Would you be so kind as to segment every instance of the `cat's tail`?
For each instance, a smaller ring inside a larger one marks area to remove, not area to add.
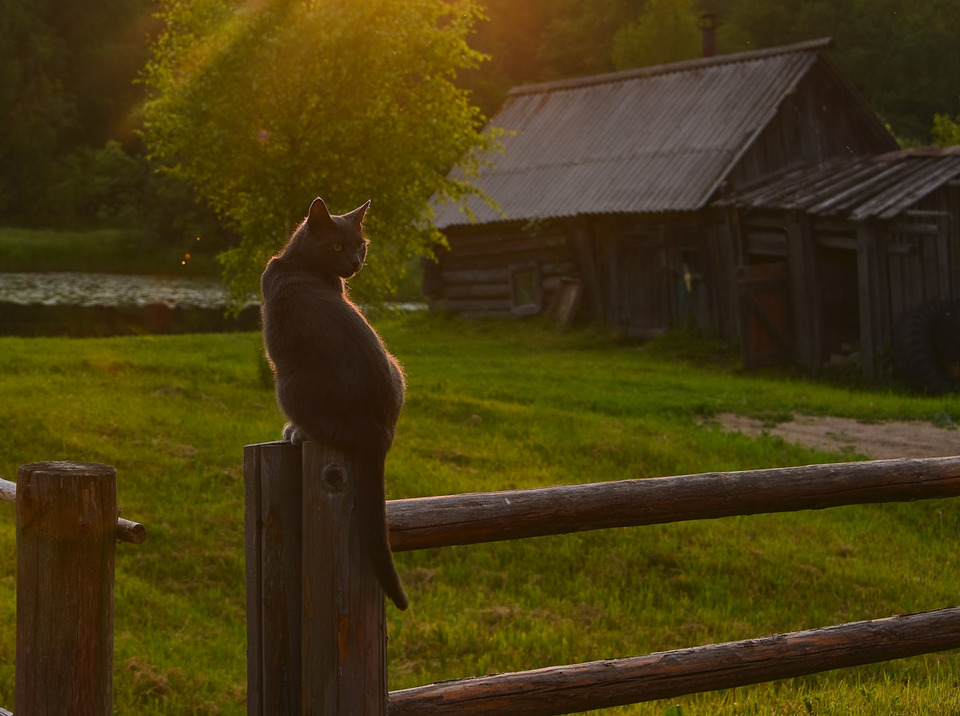
[[[368,552],[371,558],[373,570],[384,592],[401,611],[407,609],[409,602],[394,563],[390,545],[386,511],[384,475],[384,457],[367,454],[359,458],[358,466],[361,471],[357,493],[358,505],[362,513]]]

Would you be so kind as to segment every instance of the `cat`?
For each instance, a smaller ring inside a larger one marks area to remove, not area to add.
[[[357,467],[357,510],[366,532],[373,569],[385,593],[403,611],[409,603],[393,561],[386,520],[384,466],[403,402],[405,383],[401,367],[347,293],[346,280],[357,273],[365,261],[368,241],[363,232],[363,219],[371,201],[344,215],[331,215],[321,197],[312,202],[309,213],[279,254],[270,259],[261,277],[263,332],[267,355],[273,370],[278,404],[290,422],[282,431],[285,439],[297,444],[305,440],[323,441],[355,458]]]

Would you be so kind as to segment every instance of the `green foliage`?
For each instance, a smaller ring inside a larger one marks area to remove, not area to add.
[[[934,120],[932,133],[935,144],[942,146],[960,145],[960,115],[954,118],[947,114],[938,114],[934,116]]]
[[[896,134],[921,143],[929,143],[932,117],[939,112],[960,110],[954,78],[960,74],[960,54],[957,50],[956,38],[960,32],[960,14],[952,0],[928,0],[905,4],[895,0],[847,0],[843,2],[824,2],[808,0],[721,0],[716,3],[723,21],[743,29],[753,47],[767,47],[819,37],[832,37],[837,44],[831,55],[878,114],[893,127]]]
[[[153,93],[145,109],[145,136],[153,156],[170,161],[170,171],[189,181],[228,224],[242,235],[240,245],[224,253],[223,261],[230,284],[243,296],[253,290],[266,259],[280,248],[319,194],[335,212],[348,212],[368,198],[374,201],[367,222],[375,258],[358,282],[361,295],[383,294],[393,288],[410,255],[428,255],[440,236],[425,220],[427,201],[434,193],[457,200],[467,189],[466,183],[445,179],[447,171],[473,149],[490,147],[494,137],[479,134],[482,117],[453,82],[457,69],[475,66],[482,58],[464,40],[479,11],[472,0],[377,0],[369,2],[274,0],[251,4],[224,0],[203,0],[189,4],[170,0],[163,5],[167,29],[156,44],[145,78]]]
[[[613,62],[617,69],[624,69],[654,65],[696,58],[701,55],[701,36],[697,16],[693,10],[693,0],[649,0],[646,10],[638,19],[619,30],[613,37]]]
[[[936,608],[954,603],[960,587],[955,546],[960,523],[960,501],[952,499],[712,520],[397,554],[399,569],[413,600],[409,612],[388,611],[390,688],[395,689],[455,677],[652,652]],[[242,445],[276,439],[282,422],[271,389],[261,381],[258,334],[102,339],[98,340],[0,338],[0,476],[11,479],[20,463],[66,458],[116,465],[122,515],[146,524],[147,542],[117,547],[114,709],[116,714],[245,714],[245,656]],[[631,346],[596,328],[559,335],[533,322],[473,322],[417,315],[380,321],[377,326],[408,372],[408,399],[388,463],[388,487],[392,498],[835,461],[849,456],[816,452],[767,436],[755,439],[722,431],[707,418],[724,410],[748,415],[833,414],[862,419],[938,419],[960,415],[960,397],[923,398],[879,390],[848,390],[805,379],[744,373],[718,345],[689,334]],[[608,711],[612,714],[731,716],[738,714],[950,714],[960,709],[956,681],[960,656],[948,653]],[[13,707],[15,608],[15,535],[12,506],[0,503],[0,705]]]
[[[109,139],[121,140],[129,151],[133,142],[134,119],[132,109],[139,99],[139,89],[132,82],[147,56],[146,38],[150,29],[152,0],[90,0],[81,4],[53,0],[5,0],[0,18],[0,211],[6,220],[26,224],[72,220],[56,190],[63,186],[64,159],[83,147],[102,147]]]

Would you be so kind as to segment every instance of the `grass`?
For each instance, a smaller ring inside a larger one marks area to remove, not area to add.
[[[51,272],[64,271],[201,276],[217,276],[219,269],[212,252],[207,252],[198,238],[185,244],[170,245],[147,241],[136,234],[124,230],[66,231],[43,230],[0,227],[0,265],[5,272]]]
[[[389,608],[390,688],[402,688],[442,679],[606,658],[759,636],[951,605],[960,591],[955,544],[960,525],[957,500],[938,500],[655,526],[398,554],[397,563],[413,603],[408,613]],[[116,597],[115,712],[119,714],[244,714],[245,672],[242,445],[275,439],[283,422],[260,372],[258,335],[239,334],[108,339],[0,339],[0,475],[11,479],[20,463],[61,458],[115,464],[123,514],[148,526],[148,541],[142,546],[118,545]],[[919,398],[892,391],[822,384],[787,373],[748,374],[722,345],[669,338],[644,345],[623,344],[610,334],[590,329],[559,335],[531,323],[471,323],[423,315],[383,318],[376,323],[408,371],[408,399],[388,465],[388,490],[393,498],[836,461],[848,456],[814,452],[768,435],[757,439],[721,432],[708,418],[726,411],[777,421],[796,413],[831,414],[864,420],[960,418],[960,398]],[[611,714],[960,714],[960,655],[948,653],[607,711]],[[13,706],[15,563],[13,509],[0,503],[0,706]]]

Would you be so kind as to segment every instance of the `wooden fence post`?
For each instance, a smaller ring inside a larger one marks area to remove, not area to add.
[[[245,447],[248,638],[248,712],[251,716],[277,713],[322,716],[385,716],[387,707],[386,625],[384,596],[367,557],[363,526],[354,519],[356,487],[351,457],[319,443],[306,442],[299,448],[286,443],[269,443]]]
[[[300,700],[301,522],[301,450],[288,442],[274,442],[244,447],[245,494],[245,552],[246,566],[248,714],[252,716],[300,713]]]
[[[42,716],[72,713],[108,716],[112,711],[112,688],[115,542],[117,537],[116,469],[108,465],[67,462],[41,462],[19,467],[16,497],[17,563],[17,632],[15,686],[15,712]]]

